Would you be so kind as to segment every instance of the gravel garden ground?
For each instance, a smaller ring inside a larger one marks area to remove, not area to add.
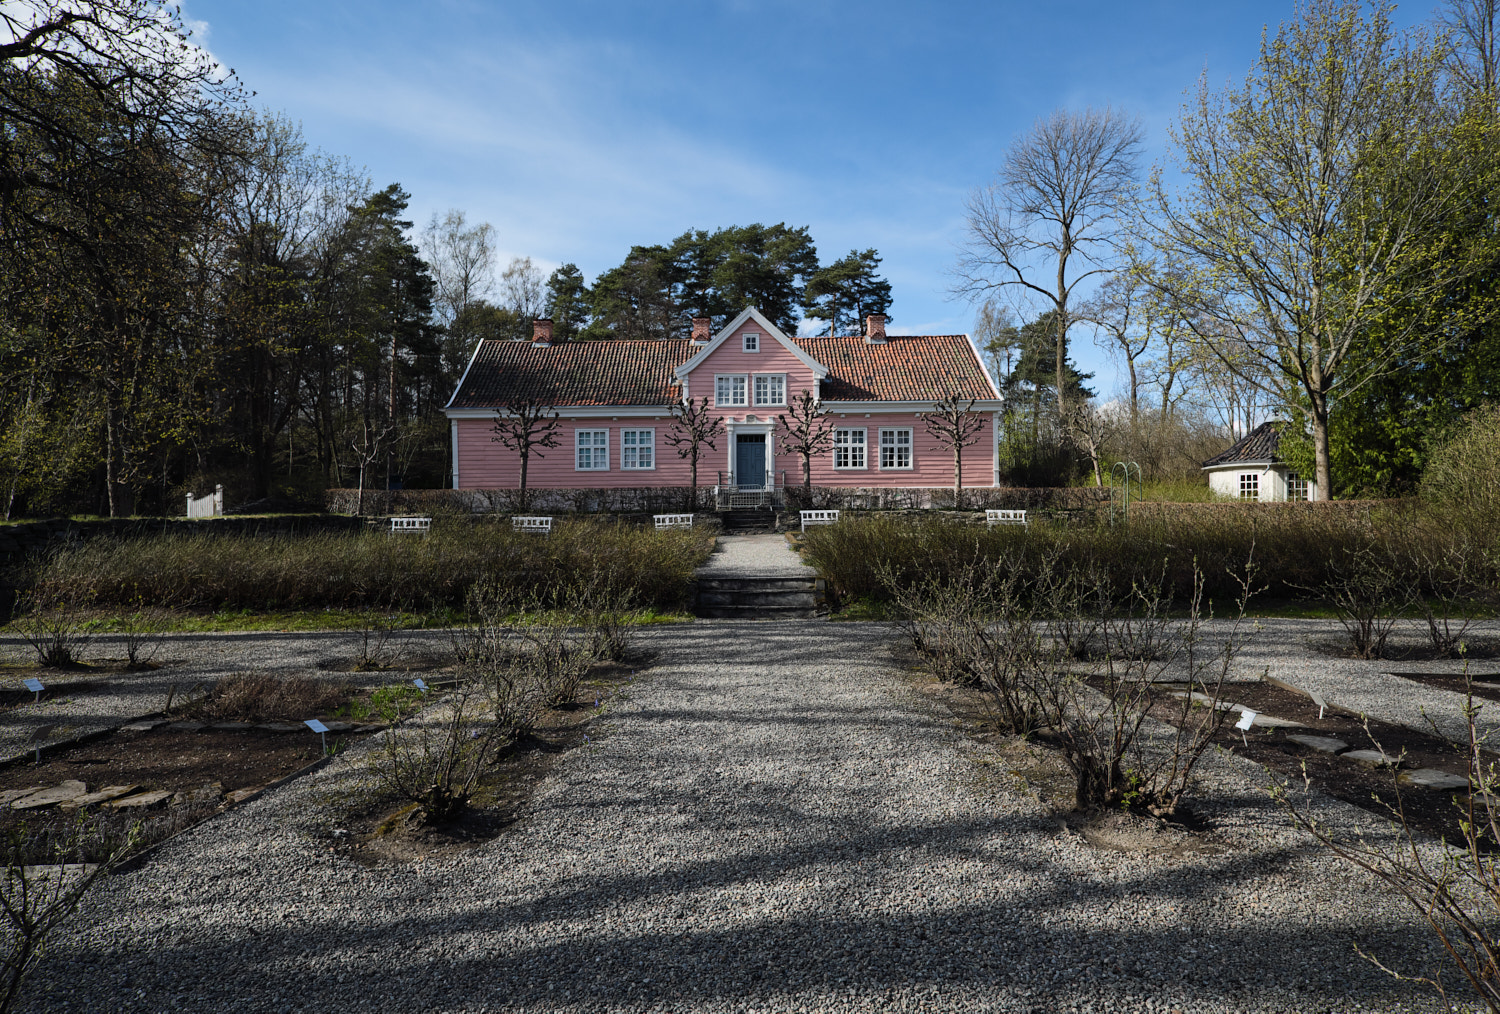
[[[1429,974],[1442,966],[1436,943],[1403,905],[1298,832],[1266,794],[1263,768],[1229,752],[1209,755],[1189,829],[1125,818],[1079,823],[1040,767],[1008,745],[987,742],[952,693],[917,673],[890,626],[865,623],[705,621],[642,631],[639,642],[655,663],[624,684],[567,751],[555,754],[511,820],[462,846],[367,858],[350,853],[351,824],[376,736],[354,741],[331,763],[188,830],[92,891],[28,984],[24,1011],[158,1010],[691,1011],[809,1010],[1182,1011],[1433,1011],[1454,1009],[1424,987],[1398,982],[1357,956],[1356,944],[1404,972]],[[327,663],[351,653],[351,635],[254,635],[172,639],[156,672],[110,675],[106,689],[11,707],[0,726],[6,754],[21,752],[38,725],[81,729],[159,709],[169,688],[245,670],[377,683],[406,674],[337,674]],[[1457,672],[1457,664],[1333,660],[1311,646],[1334,635],[1333,623],[1276,619],[1265,623],[1237,667],[1247,680],[1266,674],[1394,724],[1459,731],[1461,695],[1388,672]],[[1380,818],[1319,793],[1311,805],[1333,829],[1386,834]],[[444,634],[406,633],[413,654],[441,652]]]

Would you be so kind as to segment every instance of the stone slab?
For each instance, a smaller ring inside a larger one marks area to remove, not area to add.
[[[225,800],[231,804],[237,804],[263,791],[264,786],[256,786],[233,790],[225,795]]]
[[[153,790],[105,802],[101,806],[117,809],[146,809],[153,808],[164,803],[173,793],[168,790]]]
[[[1322,753],[1337,754],[1349,749],[1349,744],[1336,738],[1316,735],[1289,735],[1285,737],[1290,741]]]
[[[324,724],[330,733],[340,733],[352,731],[356,728],[356,724],[348,722],[324,720]]]
[[[240,722],[220,722],[211,724],[211,729],[225,731],[247,731],[255,728],[254,723]]]
[[[6,806],[17,800],[49,787],[44,785],[36,785],[26,788],[0,791],[0,806]]]
[[[166,724],[164,720],[147,720],[133,723],[122,726],[120,731],[132,733],[142,733],[151,731],[160,725]]]
[[[1402,772],[1398,777],[1398,782],[1405,786],[1428,789],[1438,791],[1466,790],[1470,787],[1467,777],[1446,772],[1439,769],[1424,768]]]
[[[171,802],[173,806],[219,802],[223,795],[223,783],[215,782],[196,789],[181,791],[173,795]]]
[[[138,790],[140,786],[135,784],[107,786],[93,793],[85,794],[59,804],[59,809],[66,810],[71,810],[101,803],[128,795]]]
[[[264,723],[256,725],[255,728],[265,731],[284,733],[306,731],[306,726],[300,724],[278,723]]]
[[[184,731],[193,732],[200,731],[207,727],[205,723],[193,721],[175,721],[166,725],[166,728],[175,731]]]
[[[85,783],[77,780],[65,780],[57,785],[28,795],[14,801],[10,804],[13,809],[20,810],[40,809],[56,805],[83,795],[88,791]]]
[[[1339,755],[1344,759],[1376,767],[1398,767],[1401,762],[1398,758],[1387,755],[1378,750],[1354,750]]]

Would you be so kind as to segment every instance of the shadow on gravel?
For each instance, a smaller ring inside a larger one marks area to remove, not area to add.
[[[1162,872],[1087,884],[1046,857],[1050,821],[1019,818],[992,823],[911,828],[898,835],[850,831],[791,849],[683,865],[671,879],[578,871],[518,904],[471,894],[439,899],[421,877],[404,892],[390,878],[367,874],[353,893],[372,904],[356,925],[341,924],[300,901],[267,904],[281,913],[278,932],[218,926],[208,942],[185,921],[153,950],[77,951],[62,942],[36,980],[35,1010],[136,1009],[145,996],[154,1010],[174,995],[198,1000],[178,1009],[213,1009],[218,997],[244,1006],[287,997],[287,974],[295,968],[296,994],[315,1008],[468,1009],[497,1004],[506,1009],[553,1010],[581,1007],[617,1010],[758,1003],[788,1007],[796,996],[834,990],[868,996],[929,990],[1041,1011],[1068,997],[1160,1010],[1163,1004],[1217,1001],[1229,1009],[1344,1010],[1358,1004],[1384,1010],[1431,994],[1391,979],[1354,956],[1354,940],[1406,971],[1429,970],[1438,955],[1406,926],[1367,926],[1358,933],[1308,926],[1305,912],[1266,910],[1233,931],[1132,925],[1129,912],[1073,923],[1081,888],[1114,906],[1143,901],[1168,920],[1178,905],[1226,897],[1248,880],[1297,866],[1315,847],[1186,863]],[[886,906],[882,875],[898,878],[938,857],[983,863],[983,879],[1004,878],[993,897],[947,904],[939,882],[926,908],[914,911],[908,883],[899,911]],[[788,894],[784,911],[732,929],[702,928],[711,911],[755,906],[780,889]],[[380,908],[415,905],[419,897],[438,909],[426,918],[381,919]],[[88,1004],[68,1007],[67,987],[86,980]],[[844,870],[828,888],[816,884],[835,862]],[[632,910],[641,899],[655,899],[648,913]]]

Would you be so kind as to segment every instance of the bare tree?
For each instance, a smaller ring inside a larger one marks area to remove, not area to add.
[[[1004,287],[1019,287],[1055,310],[1058,419],[1063,420],[1067,334],[1070,323],[1070,301],[1079,283],[1103,271],[1103,256],[1115,246],[1117,222],[1134,189],[1144,132],[1135,119],[1109,109],[1077,112],[1057,110],[1013,141],[992,184],[972,194],[967,203],[967,243],[959,262],[957,292],[974,298]],[[1078,264],[1097,266],[1077,273]]]
[[[1069,404],[1067,418],[1067,431],[1073,442],[1089,456],[1097,487],[1102,487],[1102,461],[1104,448],[1119,431],[1118,419],[1105,410],[1086,400]],[[1136,429],[1139,416],[1132,418],[1132,432]]]
[[[834,424],[827,416],[827,411],[812,395],[810,390],[804,389],[798,396],[790,401],[787,413],[777,415],[778,432],[784,434],[783,445],[787,451],[802,457],[804,488],[811,492],[810,462],[813,456],[827,451],[832,447]]]
[[[527,501],[527,482],[529,459],[534,454],[539,458],[545,458],[539,450],[559,447],[559,416],[552,408],[528,399],[510,402],[495,414],[492,441],[518,453],[520,460],[519,491],[519,505],[524,511]]]
[[[501,274],[499,284],[501,304],[525,320],[530,320],[542,316],[545,303],[545,278],[540,269],[535,266],[529,257],[513,258]]]
[[[358,463],[359,473],[356,506],[356,516],[363,516],[363,494],[366,484],[367,469],[379,459],[395,429],[394,423],[377,429],[367,415],[362,420],[361,437],[351,441],[350,445],[355,454]]]
[[[715,450],[715,440],[723,431],[723,419],[709,413],[709,400],[706,396],[696,402],[690,398],[671,406],[673,421],[672,429],[665,435],[664,442],[676,448],[679,457],[688,460],[690,464],[692,507],[697,509],[698,467],[704,447]]]
[[[1158,173],[1154,197],[1160,244],[1193,271],[1182,291],[1186,319],[1226,368],[1272,393],[1311,423],[1317,487],[1325,497],[1333,492],[1329,450],[1329,404],[1431,349],[1490,309],[1472,302],[1457,307],[1447,297],[1489,262],[1476,246],[1444,234],[1451,222],[1467,212],[1473,174],[1455,170],[1440,134],[1438,62],[1430,49],[1396,34],[1387,7],[1375,7],[1366,21],[1360,3],[1316,0],[1262,43],[1259,61],[1242,87],[1215,93],[1203,80],[1173,133],[1176,158],[1188,182],[1182,195],[1169,196]]]
[[[1492,105],[1497,99],[1497,85],[1500,81],[1500,39],[1496,38],[1500,25],[1500,0],[1448,0],[1438,15],[1438,25],[1447,32],[1449,46],[1446,63],[1451,74],[1468,90],[1489,95]]]
[[[954,489],[956,506],[962,486],[962,449],[977,442],[984,426],[983,416],[972,411],[976,399],[967,399],[951,394],[933,403],[935,408],[921,417],[926,431],[952,450],[954,457]]]
[[[494,286],[494,228],[489,222],[468,227],[465,212],[451,208],[440,219],[435,213],[422,235],[422,248],[436,288],[434,304],[445,326],[450,326],[466,307],[489,294]]]

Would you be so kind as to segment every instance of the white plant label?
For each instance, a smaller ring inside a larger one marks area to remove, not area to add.
[[[1251,710],[1247,709],[1242,712],[1240,720],[1236,723],[1235,728],[1245,732],[1251,728],[1258,713]]]
[[[305,720],[304,724],[313,731],[321,734],[329,731],[327,727],[320,720],[314,719],[309,720]]]
[[[40,680],[35,678],[28,678],[23,681],[26,689],[35,693],[39,693],[45,689]]]
[[[425,693],[429,689],[422,678],[417,678],[412,681],[414,685],[419,691]]]

